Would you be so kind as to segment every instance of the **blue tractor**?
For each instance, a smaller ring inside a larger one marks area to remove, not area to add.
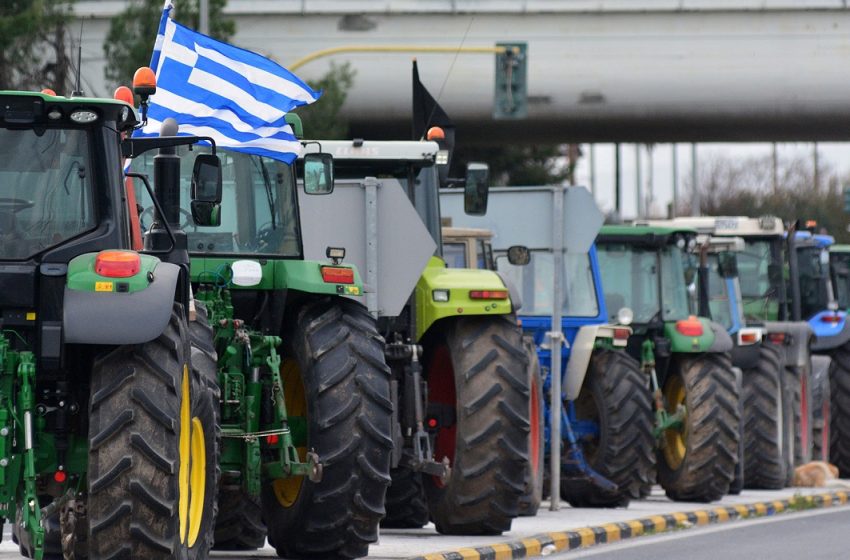
[[[469,217],[459,211],[460,198],[451,192],[442,195],[443,214],[454,219],[453,226],[477,227],[490,231],[495,268],[513,288],[522,305],[518,312],[529,352],[537,354],[539,371],[531,375],[531,417],[539,422],[531,431],[531,466],[527,513],[535,511],[542,491],[546,460],[551,440],[552,351],[559,346],[552,338],[553,276],[560,278],[563,297],[561,327],[564,339],[560,345],[562,399],[560,430],[562,438],[560,497],[575,507],[622,507],[631,499],[648,496],[654,481],[655,445],[652,429],[654,421],[646,377],[640,370],[638,362],[623,351],[632,330],[627,326],[631,311],[618,308],[621,325],[610,324],[594,245],[584,252],[564,252],[564,269],[556,275],[552,247],[526,217],[546,215],[551,194],[550,187],[491,188],[487,217]],[[519,247],[528,251],[524,265],[513,257]],[[477,244],[467,243],[467,251],[487,244],[480,235]],[[469,255],[465,262],[488,260]],[[544,220],[537,220],[538,227],[552,226]]]

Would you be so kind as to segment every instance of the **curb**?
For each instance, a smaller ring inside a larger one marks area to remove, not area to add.
[[[511,560],[540,556],[546,548],[545,554],[572,550],[649,534],[654,534],[701,525],[717,524],[739,519],[769,516],[788,511],[822,508],[847,504],[850,499],[850,491],[838,491],[829,493],[803,496],[799,494],[789,499],[651,516],[628,521],[581,528],[569,531],[545,533],[517,540],[472,548],[462,548],[452,551],[433,553],[412,557],[407,560]]]

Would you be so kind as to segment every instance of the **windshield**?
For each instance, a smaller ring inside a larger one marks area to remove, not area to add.
[[[0,128],[0,259],[25,259],[93,228],[96,224],[92,196],[91,167],[89,163],[89,132],[80,129],[14,130]]]
[[[334,173],[335,179],[349,179],[358,180],[366,177],[387,178],[397,179],[405,190],[407,197],[411,198],[410,185],[411,179],[414,183],[413,201],[417,212],[437,245],[437,255],[442,247],[439,201],[438,191],[439,187],[436,166],[423,167],[402,161],[359,160],[336,158],[334,162]]]
[[[826,310],[831,294],[828,293],[827,274],[828,260],[822,262],[829,257],[825,249],[812,246],[798,248],[798,259],[801,311],[803,318],[808,318],[821,311]]]
[[[453,268],[466,268],[466,243],[443,243],[443,257],[448,267]]]
[[[675,320],[685,318],[689,315],[688,295],[685,278],[686,256],[677,247],[666,247],[659,251],[653,248],[613,243],[598,246],[600,268],[607,307],[610,320],[615,321],[619,308],[630,307],[634,314],[634,322],[638,324],[646,324],[659,315],[664,320]]]
[[[830,266],[833,279],[833,284],[840,310],[846,310],[850,309],[850,253],[830,253]]]
[[[746,316],[764,320],[777,320],[779,315],[779,306],[781,294],[781,281],[780,248],[778,240],[760,240],[746,239],[746,247],[745,251],[737,253],[737,259],[740,287]]]
[[[727,331],[733,328],[734,324],[730,301],[730,295],[728,287],[727,279],[720,274],[719,267],[719,254],[710,254],[708,257],[708,287],[709,309],[712,320],[722,325]]]
[[[190,206],[190,181],[194,157],[181,157],[181,185],[180,190],[181,226],[187,233],[190,252],[194,254],[264,254],[289,257],[300,257],[301,248],[294,177],[291,166],[269,158],[222,150],[217,151],[221,160],[223,192],[221,208],[221,225],[214,227],[199,227],[192,221]],[[153,224],[154,210],[146,189],[136,181],[136,195],[143,208],[140,218],[143,232]],[[150,152],[132,162],[133,169],[153,177],[154,152]]]
[[[543,251],[532,251],[529,264],[522,266],[511,265],[505,256],[500,256],[496,262],[498,270],[520,291],[522,298],[521,315],[551,316],[553,307],[554,253]],[[564,273],[560,275],[564,300],[562,310],[563,316],[574,317],[595,317],[600,313],[594,285],[590,257],[586,254],[564,253]]]

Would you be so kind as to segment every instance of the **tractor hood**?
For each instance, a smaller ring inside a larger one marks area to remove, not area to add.
[[[417,339],[422,336],[434,322],[444,318],[468,315],[505,315],[513,311],[509,287],[505,284],[497,273],[488,270],[447,268],[445,262],[437,257],[431,257],[416,286],[416,306],[417,310],[416,323]]]

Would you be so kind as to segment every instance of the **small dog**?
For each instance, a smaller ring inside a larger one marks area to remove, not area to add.
[[[844,480],[838,479],[838,469],[835,465],[822,461],[813,461],[795,468],[793,485],[796,487],[850,487],[850,482]]]

